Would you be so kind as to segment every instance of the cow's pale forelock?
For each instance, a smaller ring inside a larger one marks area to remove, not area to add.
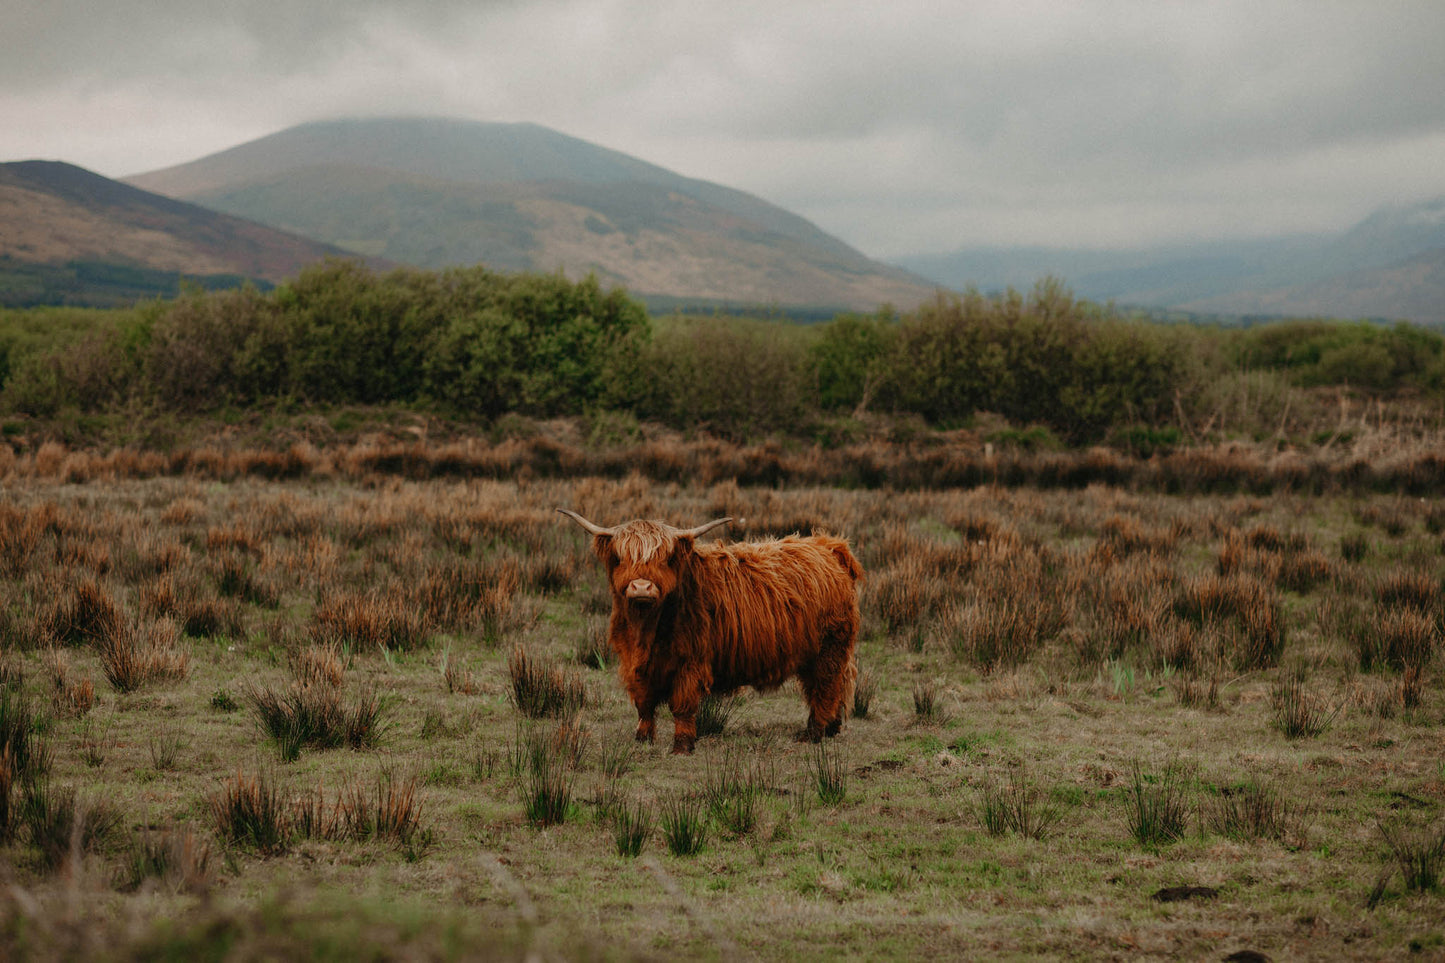
[[[643,520],[638,520],[617,527],[611,536],[614,550],[621,560],[638,564],[646,563],[660,555],[664,557],[670,555],[676,542],[676,530],[664,524]]]

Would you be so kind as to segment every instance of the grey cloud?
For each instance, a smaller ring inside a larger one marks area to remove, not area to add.
[[[552,0],[548,2],[249,0],[199,6],[182,0],[50,1],[11,19],[0,42],[0,155],[81,152],[103,172],[125,173],[177,163],[300,121],[343,114],[428,113],[492,120],[532,120],[700,177],[751,190],[815,220],[871,253],[898,253],[954,244],[1070,237],[1114,243],[1166,233],[1256,233],[1341,223],[1402,192],[1444,192],[1438,138],[1445,135],[1445,73],[1435,65],[1445,6],[1436,2],[1216,2],[957,3],[950,0],[701,3],[696,0]]]

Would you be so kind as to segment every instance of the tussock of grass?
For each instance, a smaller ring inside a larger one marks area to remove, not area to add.
[[[827,806],[836,806],[841,804],[847,796],[847,770],[844,760],[839,756],[831,752],[826,744],[819,743],[812,752],[810,772],[813,786],[820,802]]]
[[[339,689],[344,683],[344,664],[341,647],[333,642],[308,645],[298,650],[292,657],[293,676],[300,686],[327,685]]]
[[[48,771],[50,759],[49,751],[39,734],[40,720],[33,711],[28,696],[9,687],[0,687],[0,753],[8,762],[7,769],[15,780],[32,780]]]
[[[1249,782],[1242,785],[1221,787],[1204,808],[1203,817],[1207,829],[1219,835],[1242,841],[1269,839],[1298,848],[1303,846],[1311,813],[1309,807],[1291,799],[1274,785]]]
[[[159,772],[169,772],[177,769],[181,751],[187,746],[183,736],[178,730],[165,729],[147,739],[148,748],[153,767]]]
[[[762,773],[754,767],[750,767],[742,755],[729,750],[721,758],[708,759],[702,792],[708,813],[725,831],[735,836],[741,836],[752,832],[757,827],[760,800],[765,788]]]
[[[555,753],[546,752],[534,758],[527,772],[527,780],[524,792],[525,811],[528,821],[539,828],[559,824],[565,821],[571,801],[573,778],[564,759]]]
[[[1393,818],[1377,820],[1377,827],[1408,891],[1428,892],[1439,889],[1442,873],[1445,869],[1445,822],[1437,821],[1425,823],[1398,816]]]
[[[415,605],[395,592],[374,589],[354,591],[339,589],[326,593],[313,614],[310,635],[313,641],[325,645],[343,646],[362,651],[391,650],[408,651],[423,645],[434,632],[434,628]]]
[[[276,742],[284,760],[293,761],[303,747],[329,749],[344,745],[358,749],[375,747],[381,735],[384,704],[375,692],[367,691],[356,694],[350,705],[343,703],[341,693],[329,684],[307,685],[294,683],[280,691],[268,686],[252,686],[244,696],[262,732]]]
[[[739,695],[715,695],[708,692],[700,701],[696,716],[697,736],[717,736],[723,734],[729,720],[742,701]]]
[[[1142,762],[1132,762],[1130,780],[1125,787],[1125,802],[1126,818],[1131,835],[1140,845],[1152,848],[1175,842],[1184,837],[1187,826],[1189,800],[1184,772],[1178,763],[1171,762],[1158,774],[1145,771]]]
[[[629,737],[625,740],[610,740],[602,742],[600,754],[600,768],[605,777],[611,780],[616,780],[630,772],[636,762],[636,741]]]
[[[357,782],[343,785],[336,807],[335,831],[338,837],[362,841],[373,839],[389,841],[408,847],[418,841],[423,832],[421,825],[422,804],[417,794],[417,776],[402,780],[385,771],[379,775],[373,791],[368,794]]]
[[[513,704],[527,718],[541,718],[551,716],[573,716],[586,705],[586,685],[579,676],[560,667],[544,663],[534,658],[519,645],[511,655],[508,666]]]
[[[1412,607],[1378,609],[1371,618],[1366,618],[1354,636],[1355,647],[1361,670],[1367,671],[1382,667],[1388,667],[1399,671],[1422,670],[1431,662],[1439,645],[1441,632],[1439,621],[1433,616]]]
[[[1426,572],[1411,570],[1397,569],[1384,574],[1375,585],[1375,597],[1381,607],[1387,609],[1399,608],[1412,610],[1419,613],[1434,613],[1439,611],[1441,603],[1441,584],[1439,579]]]
[[[913,684],[912,697],[915,724],[941,726],[949,717],[940,700],[937,683],[930,680],[923,680]]]
[[[80,717],[89,712],[95,705],[94,685],[89,678],[71,679],[69,658],[63,650],[54,649],[46,656],[52,684],[51,705],[55,715],[63,717]]]
[[[1036,582],[1023,581],[1002,596],[989,593],[990,603],[974,602],[952,609],[945,618],[942,630],[955,657],[987,671],[1020,665],[1028,661],[1067,625],[1069,618],[1067,609],[1053,589]]]
[[[876,676],[871,671],[864,671],[859,674],[854,689],[851,710],[851,717],[861,719],[868,718],[878,691],[878,684]]]
[[[1283,672],[1276,681],[1272,690],[1273,723],[1288,739],[1313,738],[1327,730],[1342,707],[1343,701],[1332,710],[1307,687],[1307,671],[1301,666],[1291,671]]]
[[[124,621],[124,611],[110,590],[98,579],[89,577],[80,580],[61,596],[49,614],[49,623],[45,628],[53,637],[66,644],[99,643],[120,631]]]
[[[282,855],[289,847],[292,835],[292,818],[283,801],[281,791],[275,780],[264,773],[251,775],[239,770],[234,778],[226,781],[210,799],[209,804],[216,831],[224,841],[264,856]]]
[[[1032,783],[1020,766],[1009,769],[1007,780],[988,779],[980,791],[980,818],[989,835],[1000,836],[1010,831],[1025,837],[1042,840],[1052,832],[1064,815],[1064,808],[1046,792]]]
[[[653,828],[653,818],[650,808],[644,803],[639,801],[632,803],[624,803],[614,808],[612,822],[615,845],[618,855],[627,858],[635,858],[639,856]]]
[[[670,852],[676,856],[692,856],[701,851],[707,841],[707,823],[702,802],[699,798],[688,796],[673,796],[663,802],[659,822],[659,827]]]
[[[178,625],[167,618],[144,623],[125,623],[95,643],[107,681],[119,692],[133,692],[151,682],[184,680],[190,670],[190,655],[179,646],[180,631]]]
[[[591,628],[577,639],[575,655],[576,662],[584,667],[596,669],[609,669],[617,663],[617,654],[608,641],[605,624]]]
[[[1370,540],[1367,534],[1362,531],[1341,536],[1339,544],[1340,557],[1346,562],[1355,563],[1361,562],[1370,551]]]
[[[441,666],[444,684],[448,693],[457,693],[467,695],[473,695],[478,691],[476,680],[471,670],[461,663],[459,659],[454,656],[449,648],[442,653]]]
[[[81,799],[72,787],[53,787],[47,779],[35,779],[26,784],[21,801],[20,816],[27,840],[38,853],[43,866],[50,871],[58,869],[71,854],[96,852],[114,833],[120,822],[121,814],[104,801]]]
[[[250,604],[272,608],[279,604],[281,597],[280,589],[270,580],[258,574],[256,563],[252,558],[232,552],[223,552],[209,562],[210,573],[219,594],[224,597],[233,598]]]

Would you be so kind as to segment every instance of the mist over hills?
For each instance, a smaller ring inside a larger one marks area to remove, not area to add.
[[[1080,298],[1211,316],[1335,316],[1445,323],[1445,198],[1384,209],[1340,233],[1172,245],[1121,251],[982,247],[902,258],[898,267],[872,260],[805,219],[745,192],[681,175],[646,161],[533,124],[501,124],[430,118],[325,121],[297,126],[185,164],[115,182],[61,162],[31,161],[0,165],[0,303],[88,302],[173,291],[179,278],[276,282],[327,256],[361,256],[374,262],[434,268],[482,263],[498,270],[591,273],[662,306],[771,305],[824,315],[836,309],[871,310],[886,302],[906,310],[932,297],[937,287],[1028,288],[1045,274],[1060,277]]]
[[[324,121],[295,127],[183,165],[132,177],[127,183],[392,261],[433,268],[481,262],[500,269],[591,273],[638,294],[707,301],[871,309],[885,302],[908,308],[932,296],[936,285],[897,267],[875,262],[806,220],[744,192],[680,175],[652,164],[533,124],[500,124],[429,118]]]
[[[970,248],[946,254],[925,254],[898,259],[903,266],[949,287],[1026,288],[1045,273],[1062,277],[1078,296],[1121,304],[1211,314],[1269,316],[1320,316],[1409,320],[1427,323],[1445,323],[1445,197],[1419,203],[1382,209],[1350,229],[1335,235],[1301,235],[1266,239],[1210,242],[1116,251],[1093,251],[1058,248]]]

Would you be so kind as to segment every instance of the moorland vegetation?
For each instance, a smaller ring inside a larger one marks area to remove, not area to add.
[[[1445,450],[1440,443],[1440,338],[1420,328],[1318,321],[1233,329],[1148,324],[1074,301],[1051,282],[1026,295],[948,297],[905,316],[842,317],[809,328],[739,318],[649,318],[623,294],[553,276],[366,271],[333,263],[272,292],[198,293],[103,314],[44,310],[3,315],[0,542],[0,956],[19,960],[364,956],[441,959],[623,958],[1046,957],[1382,959],[1438,952],[1445,849],[1445,703],[1439,673],[1445,605]],[[604,638],[611,598],[586,542],[557,506],[603,520],[736,518],[729,539],[827,531],[847,536],[864,567],[860,673],[844,733],[821,748],[795,742],[803,711],[791,692],[706,701],[695,758],[631,742],[635,719]]]
[[[1437,411],[1445,381],[1445,337],[1421,326],[1314,320],[1232,327],[1155,323],[1076,299],[1056,280],[1044,279],[1030,292],[944,294],[913,311],[841,316],[813,326],[732,316],[650,318],[641,303],[591,277],[575,283],[559,275],[497,273],[481,267],[432,272],[408,269],[381,274],[338,260],[309,269],[274,290],[193,291],[179,298],[103,312],[60,308],[0,312],[0,411],[45,422],[75,440],[136,441],[134,426],[171,413],[214,415],[258,408],[283,412],[321,405],[397,406],[486,425],[503,418],[610,417],[610,424],[648,423],[739,442],[779,436],[834,446],[867,436],[869,415],[933,430],[975,426],[985,414],[1002,440],[1037,446],[1105,443],[1144,454],[1183,443],[1279,437],[1303,444],[1335,435],[1340,401],[1402,400]]]

